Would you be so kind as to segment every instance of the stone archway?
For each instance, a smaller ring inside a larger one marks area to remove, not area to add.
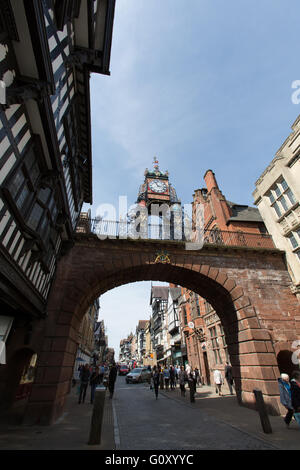
[[[279,373],[276,357],[282,342],[286,344],[300,334],[300,326],[297,316],[300,306],[289,290],[290,279],[284,265],[282,253],[275,249],[252,249],[212,246],[205,246],[201,251],[185,251],[183,243],[173,242],[110,240],[102,241],[91,235],[78,235],[74,247],[60,261],[48,305],[48,316],[44,331],[43,349],[39,355],[38,371],[25,419],[26,423],[48,424],[54,422],[63,411],[66,397],[70,387],[77,344],[77,333],[82,318],[89,305],[104,292],[121,285],[142,280],[165,281],[184,286],[205,298],[215,309],[222,322],[233,367],[239,402],[253,407],[254,399],[253,389],[259,387],[262,391],[270,413],[278,413],[278,397],[277,378]],[[156,263],[157,255],[162,249],[167,250],[170,264]],[[289,318],[286,314],[286,305],[289,310]],[[289,332],[293,332],[293,337],[288,338]],[[282,335],[284,330],[288,331],[288,335]]]

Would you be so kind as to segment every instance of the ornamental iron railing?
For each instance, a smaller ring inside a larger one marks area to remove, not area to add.
[[[182,241],[187,242],[194,241],[194,233],[189,226],[187,229],[180,227],[175,229],[170,225],[161,225],[146,223],[142,227],[132,222],[125,222],[94,219],[84,217],[80,217],[76,229],[76,234],[95,234],[101,239],[125,239],[162,240]],[[275,247],[271,235],[262,233],[257,233],[237,231],[224,231],[213,229],[215,230],[206,230],[202,231],[204,245],[208,244],[238,247],[274,249]]]

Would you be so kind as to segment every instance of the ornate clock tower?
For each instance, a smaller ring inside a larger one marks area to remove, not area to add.
[[[151,214],[151,204],[155,203],[158,204],[168,204],[169,206],[178,205],[178,209],[181,208],[181,203],[178,198],[175,190],[169,181],[169,177],[168,170],[164,173],[159,170],[158,160],[154,157],[153,163],[154,167],[153,171],[149,171],[147,167],[144,174],[145,178],[144,182],[140,187],[138,196],[137,203],[148,208],[148,213]]]
[[[164,172],[160,172],[158,161],[155,156],[153,161],[154,169],[151,171],[147,168],[144,173],[145,178],[143,183],[140,187],[137,200],[137,204],[147,208],[148,216],[153,216],[152,205],[159,205],[166,204],[171,208],[170,217],[170,233],[171,239],[176,238],[174,229],[175,225],[175,220],[181,220],[182,214],[181,202],[177,197],[176,191],[169,181],[169,175],[168,171]],[[159,233],[158,238],[163,238],[162,233],[162,219],[163,213],[161,212],[155,212],[155,216],[159,218],[159,221],[154,222],[160,226],[157,233]]]

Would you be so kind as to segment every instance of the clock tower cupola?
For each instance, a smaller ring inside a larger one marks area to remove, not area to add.
[[[140,188],[138,196],[137,203],[148,208],[149,215],[151,211],[151,204],[167,204],[170,206],[177,205],[181,205],[180,201],[177,197],[176,191],[169,181],[169,175],[168,171],[162,172],[159,168],[159,163],[156,157],[154,157],[153,163],[154,169],[151,171],[147,168],[144,173],[145,178],[143,183]]]

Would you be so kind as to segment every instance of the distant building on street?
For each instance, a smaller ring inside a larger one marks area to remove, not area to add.
[[[138,359],[137,346],[137,341],[136,334],[132,334],[132,337],[130,345],[131,362],[130,366],[131,365],[132,367],[137,364]]]
[[[76,359],[75,364],[75,369],[82,363],[86,363],[91,364],[96,362],[98,358],[98,354],[95,349],[96,346],[95,341],[95,325],[97,322],[99,311],[99,300],[97,299],[88,309],[82,320],[79,332],[78,333],[78,347]]]
[[[136,328],[136,333],[137,353],[137,361],[138,365],[143,365],[143,361],[145,356],[146,348],[146,337],[145,333],[148,322],[148,320],[140,320]]]
[[[108,364],[109,365],[115,362],[115,352],[113,348],[107,348],[104,355],[104,362]]]
[[[104,320],[100,320],[102,321],[97,321],[94,326],[95,347],[96,352],[97,350],[98,359],[98,363],[101,364],[104,360],[104,355],[105,351],[108,346],[106,342],[105,327]]]
[[[153,346],[152,327],[153,322],[152,317],[151,317],[147,324],[145,328],[145,352],[144,356],[143,363],[144,366],[148,366],[150,365],[152,367],[157,364],[156,355],[156,353]]]
[[[168,327],[168,331],[170,342],[170,356],[169,360],[172,365],[183,365],[182,354],[182,338],[180,316],[180,311],[179,302],[181,294],[181,288],[170,284],[169,290],[169,294],[167,307]]]
[[[156,358],[158,364],[164,361],[165,352],[164,348],[165,344],[165,334],[164,330],[165,318],[166,313],[165,312],[167,306],[169,291],[168,293],[169,287],[167,286],[152,286],[151,290],[150,301],[150,305],[152,309],[152,316],[153,322],[152,326],[153,332],[153,348],[156,354]]]

